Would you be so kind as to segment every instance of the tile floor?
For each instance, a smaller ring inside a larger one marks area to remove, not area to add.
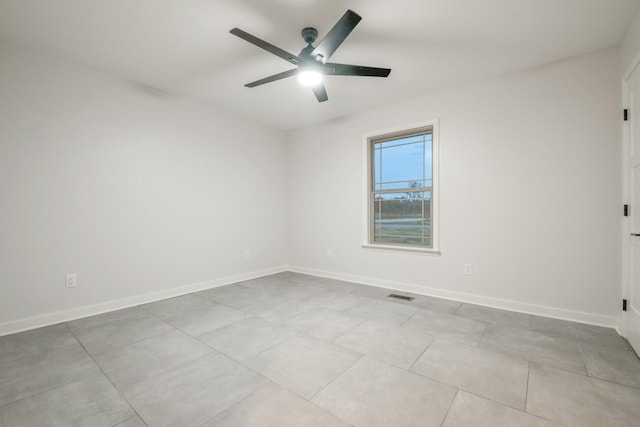
[[[284,273],[0,338],[0,426],[306,426],[581,426],[640,426],[640,361],[615,330],[516,313],[418,295],[410,302],[388,299],[388,290],[293,273]]]

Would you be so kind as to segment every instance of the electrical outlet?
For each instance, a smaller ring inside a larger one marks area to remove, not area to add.
[[[465,263],[464,266],[464,274],[467,275],[472,275],[473,273],[472,268],[472,264],[470,263]]]
[[[65,287],[68,288],[75,288],[77,285],[77,276],[74,272],[70,274],[65,274]]]
[[[327,256],[328,258],[332,258],[333,256],[333,250],[331,249],[327,249]]]
[[[245,260],[249,260],[251,257],[251,251],[249,249],[245,249],[244,252],[244,258]]]

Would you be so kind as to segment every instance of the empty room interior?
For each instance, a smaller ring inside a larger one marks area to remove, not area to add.
[[[368,0],[138,0],[0,0],[0,426],[235,426],[239,427],[346,426],[640,426],[640,145],[640,0]]]

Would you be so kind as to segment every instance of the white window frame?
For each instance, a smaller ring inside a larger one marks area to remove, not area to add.
[[[433,119],[427,121],[371,132],[364,134],[363,148],[363,168],[365,172],[364,182],[363,213],[363,240],[362,249],[380,250],[427,255],[440,255],[439,226],[439,119]],[[377,242],[373,242],[372,211],[373,207],[372,198],[372,175],[373,171],[372,146],[372,140],[414,132],[427,128],[431,128],[432,136],[432,178],[431,207],[432,211],[431,228],[432,248],[409,245],[396,245]]]

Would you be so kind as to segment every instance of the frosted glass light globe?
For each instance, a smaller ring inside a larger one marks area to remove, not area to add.
[[[322,76],[319,72],[312,70],[305,70],[298,73],[298,79],[301,84],[305,86],[316,86],[322,82]]]

